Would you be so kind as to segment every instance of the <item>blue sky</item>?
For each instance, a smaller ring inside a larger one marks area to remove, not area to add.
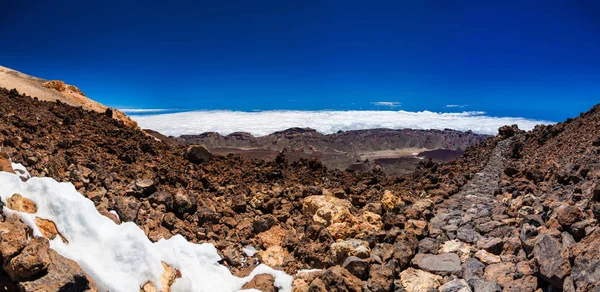
[[[226,1],[146,1],[68,1],[31,4],[26,1],[3,1],[4,12],[0,22],[0,64],[33,75],[48,79],[60,79],[79,86],[88,96],[114,107],[253,110],[280,109],[312,110],[333,109],[388,109],[414,111],[484,111],[493,116],[514,116],[559,121],[587,110],[600,100],[600,3],[592,0],[550,1]],[[377,105],[373,102],[396,102],[395,107]],[[462,108],[446,108],[447,104],[468,105]]]

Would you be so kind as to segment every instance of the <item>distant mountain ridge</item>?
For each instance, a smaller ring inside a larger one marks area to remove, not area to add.
[[[210,148],[229,147],[265,148],[281,151],[287,148],[307,147],[311,146],[323,152],[332,152],[369,151],[386,150],[392,148],[418,148],[463,150],[490,136],[468,132],[464,132],[448,129],[443,130],[379,129],[342,131],[332,134],[322,134],[311,128],[291,128],[281,131],[275,132],[269,135],[256,137],[249,133],[243,132],[236,132],[225,136],[215,132],[208,132],[197,135],[182,135],[177,139],[184,143],[200,143]]]
[[[221,154],[235,153],[250,158],[268,159],[273,158],[280,152],[285,152],[292,160],[300,158],[317,158],[327,166],[331,168],[343,169],[350,168],[364,170],[369,170],[376,165],[383,166],[390,173],[402,173],[413,169],[421,158],[416,155],[433,150],[441,150],[433,158],[440,161],[456,158],[467,148],[475,145],[490,136],[469,132],[464,132],[448,129],[443,130],[381,129],[341,131],[333,134],[322,134],[311,128],[300,128],[296,127],[263,136],[256,137],[249,133],[243,132],[235,132],[225,136],[215,132],[208,132],[196,135],[183,135],[175,139],[184,144],[203,144],[212,151]],[[400,162],[395,160],[401,158]],[[386,159],[381,161],[377,159]]]

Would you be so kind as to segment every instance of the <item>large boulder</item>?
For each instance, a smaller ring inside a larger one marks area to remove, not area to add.
[[[4,269],[10,276],[13,281],[17,281],[21,279],[26,279],[42,273],[46,273],[50,264],[49,243],[45,238],[37,237],[30,241],[20,254],[12,258],[11,260],[4,263]]]
[[[192,163],[196,164],[200,164],[207,163],[211,161],[213,157],[213,154],[203,145],[192,145],[187,148],[187,149],[185,153],[185,158]]]
[[[77,263],[61,256],[52,249],[47,249],[47,253],[49,254],[50,262],[47,268],[47,273],[40,277],[27,281],[23,281],[18,284],[21,291],[31,292],[38,291],[96,291],[96,287],[94,282],[89,277],[79,266]]]
[[[30,228],[26,225],[16,216],[11,216],[3,222],[0,222],[0,262],[4,261],[8,261],[23,250],[27,244],[32,232]]]
[[[568,250],[562,246],[562,244],[555,238],[547,234],[541,234],[536,240],[533,252],[535,259],[539,266],[539,272],[542,278],[558,289],[562,289],[564,279],[571,271],[571,267],[568,256]]]
[[[574,264],[572,270],[572,281],[579,291],[596,291],[600,290],[600,265],[598,264],[600,261],[600,229],[596,229],[594,232],[585,238],[575,246],[572,250],[574,258]]]

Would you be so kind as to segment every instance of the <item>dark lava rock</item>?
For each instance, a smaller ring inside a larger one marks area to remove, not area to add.
[[[380,292],[391,291],[393,286],[394,274],[394,266],[390,264],[381,265],[375,264],[371,266],[370,272],[370,276],[367,282],[367,285],[370,291],[376,292]]]
[[[188,147],[186,152],[185,154],[185,158],[192,163],[199,164],[207,163],[211,161],[213,157],[213,154],[203,145],[193,145]]]
[[[115,205],[116,211],[119,217],[122,222],[135,222],[138,212],[140,208],[141,204],[138,200],[132,197],[115,197]]]
[[[362,280],[367,280],[369,276],[369,263],[368,261],[354,256],[349,256],[344,262],[342,266],[346,269],[352,274]]]
[[[536,240],[533,254],[539,266],[540,275],[548,282],[558,289],[562,289],[563,285],[563,280],[571,271],[571,266],[568,257],[568,251],[562,247],[562,244],[556,239],[546,234],[542,234]]]

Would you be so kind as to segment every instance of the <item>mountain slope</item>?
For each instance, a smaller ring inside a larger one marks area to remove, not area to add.
[[[89,98],[75,86],[66,84],[58,80],[52,80],[50,81],[28,75],[0,65],[0,87],[11,89],[16,89],[21,93],[26,94],[32,97],[36,97],[40,100],[49,101],[59,101],[75,107],[80,106],[87,110],[103,113],[109,108]],[[123,121],[126,125],[133,126],[137,126],[137,124],[123,113],[111,108],[114,118]]]
[[[198,165],[185,159],[187,148],[174,142],[171,146],[151,138],[138,129],[127,127],[103,115],[56,103],[38,101],[0,89],[0,141],[4,152],[15,162],[22,162],[33,176],[49,176],[57,180],[72,182],[80,193],[91,200],[99,212],[117,222],[135,222],[152,242],[179,234],[192,243],[212,243],[223,258],[220,262],[237,276],[245,276],[260,262],[294,275],[294,291],[394,291],[425,291],[438,288],[442,291],[534,291],[538,290],[597,291],[600,272],[598,217],[600,213],[600,105],[574,119],[524,132],[509,126],[500,129],[499,134],[467,149],[461,157],[442,164],[423,160],[412,174],[392,178],[379,171],[357,172],[329,170],[315,160],[299,160],[290,164],[282,154],[272,161],[248,161],[236,156],[214,156],[210,162]],[[250,282],[273,290],[272,279],[262,276]],[[302,269],[323,269],[319,271],[295,273]]]

